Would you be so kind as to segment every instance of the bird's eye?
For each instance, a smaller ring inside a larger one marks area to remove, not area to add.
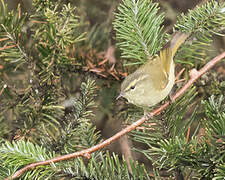
[[[135,89],[135,86],[131,86],[130,89],[133,90]]]

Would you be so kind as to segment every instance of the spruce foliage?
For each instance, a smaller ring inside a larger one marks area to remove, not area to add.
[[[18,170],[31,163],[47,160],[62,155],[71,153],[91,147],[102,141],[101,135],[93,123],[99,117],[95,109],[100,109],[99,96],[104,97],[102,91],[103,85],[97,80],[102,79],[97,76],[94,78],[84,73],[84,66],[88,65],[93,66],[82,52],[84,47],[89,50],[95,52],[102,48],[101,44],[106,44],[106,40],[112,27],[105,29],[109,24],[110,20],[106,21],[100,25],[96,24],[88,29],[85,15],[82,11],[83,5],[81,0],[76,9],[73,2],[33,0],[32,10],[27,13],[23,12],[20,5],[13,11],[9,11],[5,2],[1,0],[0,13],[0,152],[0,179],[10,176]],[[201,92],[200,82],[195,83],[188,91],[161,114],[145,123],[138,129],[129,134],[130,140],[139,145],[133,147],[134,152],[138,152],[143,155],[147,163],[143,164],[135,160],[126,161],[124,157],[106,150],[95,151],[88,160],[81,157],[44,166],[40,166],[23,174],[19,179],[105,179],[109,180],[150,179],[189,179],[193,178],[202,179],[223,179],[225,175],[225,110],[224,87],[223,78],[214,79],[208,75],[210,83],[202,87],[211,89],[216,95]],[[139,65],[154,57],[171,37],[164,29],[165,14],[160,9],[160,5],[150,0],[122,0],[118,7],[113,24],[116,32],[116,39],[121,50],[125,65]],[[212,57],[209,52],[209,48],[215,35],[223,35],[225,27],[225,4],[212,0],[203,5],[180,15],[173,30],[190,33],[190,38],[180,49],[175,58],[178,65],[186,65],[188,71],[190,67],[201,67]],[[122,118],[126,125],[135,121],[144,114],[140,108],[125,104],[122,110],[114,105],[113,114],[114,119]],[[111,81],[106,78],[102,80],[112,89]],[[94,7],[91,13],[99,12]],[[76,83],[70,79],[74,75]],[[103,2],[104,7],[111,3]],[[177,84],[180,88],[183,83]],[[95,62],[99,64],[103,62]]]
[[[148,0],[132,1],[128,1],[124,0],[118,8],[120,12],[116,14],[116,19],[114,23],[114,27],[117,33],[117,40],[119,41],[118,45],[122,51],[122,57],[130,59],[135,59],[139,61],[133,64],[138,64],[143,63],[157,53],[162,46],[162,42],[164,35],[162,32],[163,27],[162,24],[165,15],[158,13],[159,8],[157,3],[153,3]]]

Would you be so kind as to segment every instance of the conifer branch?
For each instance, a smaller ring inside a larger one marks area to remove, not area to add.
[[[175,25],[175,29],[179,31],[183,31],[188,32],[197,33],[201,32],[201,34],[207,34],[211,33],[219,35],[223,35],[218,32],[219,30],[221,31],[225,24],[225,15],[224,13],[225,3],[220,3],[212,0],[200,6],[196,6],[193,10],[189,10],[188,14],[184,15],[183,13],[179,16],[177,20],[177,24]]]
[[[7,180],[14,179],[19,177],[25,172],[29,170],[33,170],[35,168],[39,166],[47,165],[61,161],[67,160],[79,157],[83,157],[90,158],[92,153],[97,151],[101,149],[110,144],[118,139],[122,136],[130,132],[135,129],[142,124],[151,117],[155,116],[161,113],[170,103],[171,102],[167,101],[163,105],[144,116],[140,119],[132,124],[128,126],[113,136],[99,144],[87,149],[73,153],[65,155],[44,161],[33,163],[29,165],[28,165],[21,169],[17,171],[11,176],[4,179]],[[178,97],[182,96],[187,89],[199,78],[205,73],[210,70],[213,66],[219,62],[224,58],[225,58],[225,52],[224,52],[214,58],[210,61],[203,67],[199,70],[193,69],[190,72],[190,78],[188,82],[172,97],[172,101],[175,101]]]
[[[118,8],[120,12],[116,14],[116,18],[113,24],[117,34],[116,38],[119,40],[118,44],[122,52],[122,57],[130,59],[134,59],[140,61],[138,62],[128,63],[131,64],[141,64],[145,62],[153,56],[159,51],[162,45],[164,33],[162,31],[163,27],[162,25],[164,17],[164,14],[159,14],[158,12],[159,8],[158,4],[153,2],[149,0],[142,0],[138,1],[134,0],[130,1],[124,0]]]

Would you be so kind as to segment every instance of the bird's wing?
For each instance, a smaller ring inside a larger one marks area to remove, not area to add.
[[[150,77],[149,77],[152,81],[151,80],[152,88],[153,88],[160,91],[161,90],[163,90],[166,86],[168,82],[168,74],[164,68],[163,65],[162,60],[161,62],[160,57],[157,56],[156,59],[152,60],[149,60],[145,66],[143,66],[145,72],[149,72]],[[153,78],[155,80],[152,80]]]

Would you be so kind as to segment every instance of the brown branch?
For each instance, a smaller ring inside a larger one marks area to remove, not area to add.
[[[0,51],[7,49],[8,49],[18,46],[16,44],[14,45],[12,45],[0,48]]]
[[[8,38],[2,38],[1,37],[0,42],[3,41],[10,39]]]
[[[190,126],[187,131],[186,142],[187,143],[188,143],[190,135]]]
[[[132,124],[128,126],[113,136],[99,144],[87,149],[77,152],[70,154],[65,155],[44,161],[42,161],[30,164],[21,169],[17,171],[11,176],[5,179],[5,180],[9,180],[14,179],[19,177],[25,172],[29,170],[33,170],[35,167],[40,166],[47,165],[61,161],[70,159],[82,156],[89,158],[91,157],[91,153],[92,153],[101,149],[110,144],[121,137],[122,136],[130,132],[135,129],[142,124],[147,120],[149,116],[152,117],[159,114],[163,110],[170,104],[168,101],[158,108],[147,114],[147,116],[143,116],[143,117]],[[222,59],[225,58],[225,52],[223,52],[223,53],[219,55],[206,64],[205,66],[198,71],[195,69],[193,69],[189,72],[194,72],[188,82],[172,97],[172,101],[174,101],[184,93],[199,77],[205,73],[210,69],[217,63]]]

